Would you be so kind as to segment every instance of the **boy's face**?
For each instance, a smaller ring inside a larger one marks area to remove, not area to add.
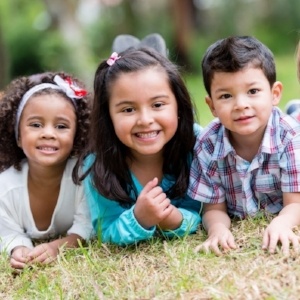
[[[248,67],[234,73],[222,72],[216,72],[212,80],[211,89],[211,97],[207,96],[206,101],[210,108],[213,115],[219,118],[221,122],[231,133],[233,138],[239,139],[239,137],[246,136],[261,138],[265,129],[273,107],[279,103],[282,91],[282,84],[276,81],[271,88],[266,77],[261,69],[252,67]]]

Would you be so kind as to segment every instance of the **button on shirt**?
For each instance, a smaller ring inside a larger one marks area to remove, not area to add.
[[[283,208],[283,192],[300,192],[300,123],[291,117],[284,114],[276,107],[274,107],[266,128],[260,149],[251,163],[247,161],[237,155],[229,140],[228,132],[218,119],[213,120],[198,138],[194,149],[195,153],[191,168],[188,195],[195,200],[207,203],[219,203],[226,202],[229,215],[244,218],[248,215],[252,216],[262,209],[272,213],[277,213]]]

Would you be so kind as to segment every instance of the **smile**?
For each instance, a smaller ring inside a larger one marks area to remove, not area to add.
[[[54,147],[37,147],[38,149],[44,151],[53,152],[58,150],[58,148]]]
[[[140,138],[146,139],[148,138],[152,138],[156,137],[159,133],[159,131],[151,131],[153,132],[141,133],[136,133],[135,135]]]

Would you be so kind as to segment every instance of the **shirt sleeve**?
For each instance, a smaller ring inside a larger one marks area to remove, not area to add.
[[[24,246],[31,249],[34,247],[30,239],[18,221],[22,216],[18,216],[16,212],[13,208],[13,201],[2,201],[2,198],[0,201],[0,252],[6,252],[10,255],[13,249],[18,246]]]
[[[291,193],[300,191],[300,135],[297,135],[288,142],[280,158],[281,180],[281,188],[282,192],[286,192]]]
[[[173,230],[169,230],[163,231],[163,235],[170,237],[181,237],[196,232],[201,221],[200,212],[201,214],[202,207],[202,203],[198,201],[195,201],[187,196],[182,200],[178,200],[172,205],[174,205],[178,208],[182,215],[183,219],[181,225],[177,229]]]
[[[72,234],[76,234],[78,235],[85,240],[89,240],[94,234],[91,219],[90,213],[88,207],[86,198],[84,193],[84,189],[82,185],[78,185],[76,188],[75,210],[73,225],[71,227],[67,232],[68,235]]]
[[[205,142],[201,141],[201,137],[197,139],[194,150],[194,157],[191,165],[190,174],[190,181],[188,191],[187,193],[189,197],[196,200],[207,203],[221,203],[225,201],[225,193],[218,170],[218,166],[216,161],[212,161],[210,152],[205,149],[210,149],[215,145],[209,145],[210,141],[206,142],[209,143],[204,145]]]
[[[117,202],[106,198],[99,194],[93,186],[90,175],[84,180],[84,186],[92,221],[93,227],[99,240],[104,243],[112,243],[120,245],[126,245],[151,238],[155,234],[156,227],[152,227],[147,230],[140,225],[136,219],[133,212],[135,206],[132,206],[130,209],[121,207],[121,205]]]

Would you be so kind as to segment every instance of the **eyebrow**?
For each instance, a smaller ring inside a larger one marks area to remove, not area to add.
[[[117,107],[123,105],[131,105],[135,104],[135,101],[125,100],[121,100],[120,102],[116,103],[115,107]],[[170,97],[166,94],[160,94],[158,95],[157,95],[149,99],[149,101],[153,101],[160,98],[168,98]]]
[[[26,119],[26,121],[37,120],[42,120],[45,118],[40,116],[34,115]],[[63,117],[65,116],[58,116],[54,119],[57,121],[66,121],[70,122],[70,119],[68,118]]]

